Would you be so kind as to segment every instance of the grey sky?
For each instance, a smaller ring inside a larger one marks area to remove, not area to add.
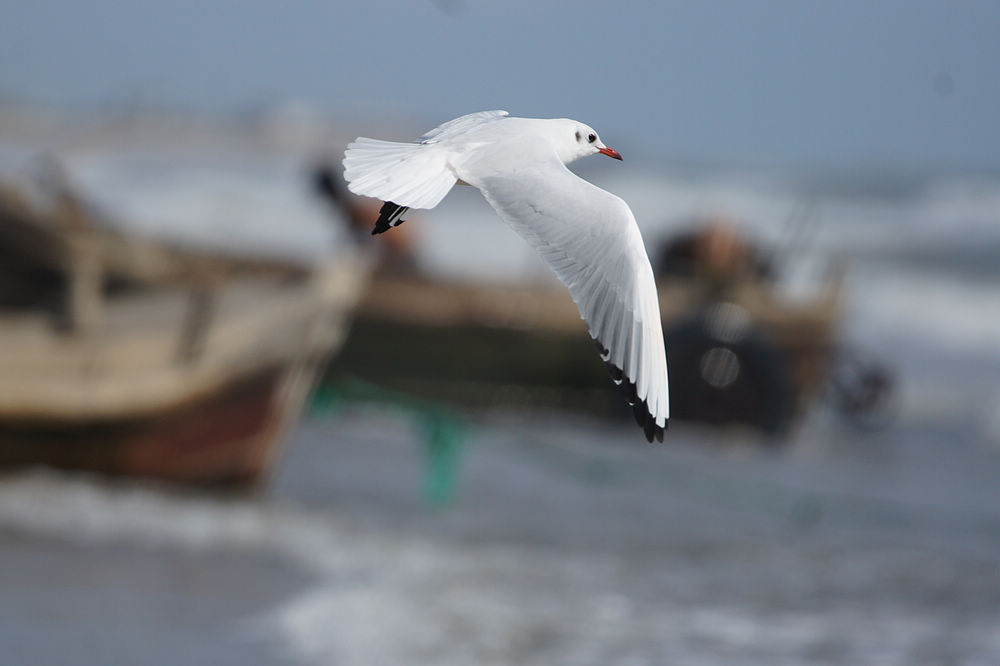
[[[518,115],[571,116],[597,127],[607,142],[625,152],[676,161],[880,168],[1000,168],[1000,2],[955,0],[724,1],[618,2],[592,0],[576,3],[459,0],[250,2],[246,0],[101,0],[50,2],[0,2],[0,95],[63,105],[95,105],[132,99],[213,110],[241,108],[293,98],[337,112],[412,117],[431,124],[474,110],[502,107]]]

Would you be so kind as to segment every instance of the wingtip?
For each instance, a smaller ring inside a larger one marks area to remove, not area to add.
[[[623,371],[609,361],[605,362],[608,372],[615,384],[621,385],[623,381],[624,377]]]
[[[668,426],[667,420],[662,427],[656,424],[655,420],[651,414],[647,414],[648,419],[643,427],[644,433],[646,438],[649,443],[653,443],[654,439],[661,443],[664,441],[664,436]]]
[[[637,387],[635,383],[630,379],[627,378],[622,384],[627,401],[631,404],[645,406],[643,401],[639,399]]]
[[[649,419],[649,415],[645,408],[644,404],[640,402],[636,402],[632,403],[629,403],[632,409],[633,415],[637,425],[641,428],[645,429]]]
[[[668,426],[669,419],[665,419],[663,427],[657,424],[657,420],[651,411],[647,401],[639,397],[636,384],[622,372],[619,368],[609,361],[604,362],[612,378],[619,386],[627,403],[630,407],[636,423],[643,431],[647,441],[651,443],[655,440],[663,443],[664,433]],[[603,345],[597,340],[598,349],[602,351]]]

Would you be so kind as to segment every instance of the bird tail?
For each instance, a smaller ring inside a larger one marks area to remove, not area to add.
[[[398,143],[360,137],[349,145],[343,161],[348,188],[355,194],[377,198],[387,202],[394,202],[398,207],[426,209],[436,206],[458,180],[447,164],[444,154],[434,144]]]

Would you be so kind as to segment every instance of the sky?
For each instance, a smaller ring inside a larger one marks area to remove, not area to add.
[[[878,169],[1000,169],[1000,2],[961,0],[720,0],[639,2],[586,0],[581,2],[441,0],[290,0],[281,3],[244,0],[32,0],[0,0],[0,99],[76,108],[107,108],[136,103],[215,112],[239,111],[292,101],[348,118],[369,116],[412,119],[429,127],[464,113],[498,107],[520,116],[571,117],[596,127],[606,142],[624,152],[666,162]]]

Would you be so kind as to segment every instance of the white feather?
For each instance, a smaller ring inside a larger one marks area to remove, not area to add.
[[[466,132],[471,128],[506,117],[506,111],[486,111],[467,115],[448,122],[424,134],[418,143],[403,143],[360,137],[349,145],[343,162],[345,179],[351,192],[392,202],[409,208],[428,209],[437,205],[455,184],[457,179],[448,162],[448,152],[435,145],[448,138]]]
[[[454,136],[460,135],[477,126],[507,117],[509,112],[501,110],[493,110],[468,114],[444,123],[436,128],[429,131],[420,137],[420,142],[425,144],[438,142]]]

